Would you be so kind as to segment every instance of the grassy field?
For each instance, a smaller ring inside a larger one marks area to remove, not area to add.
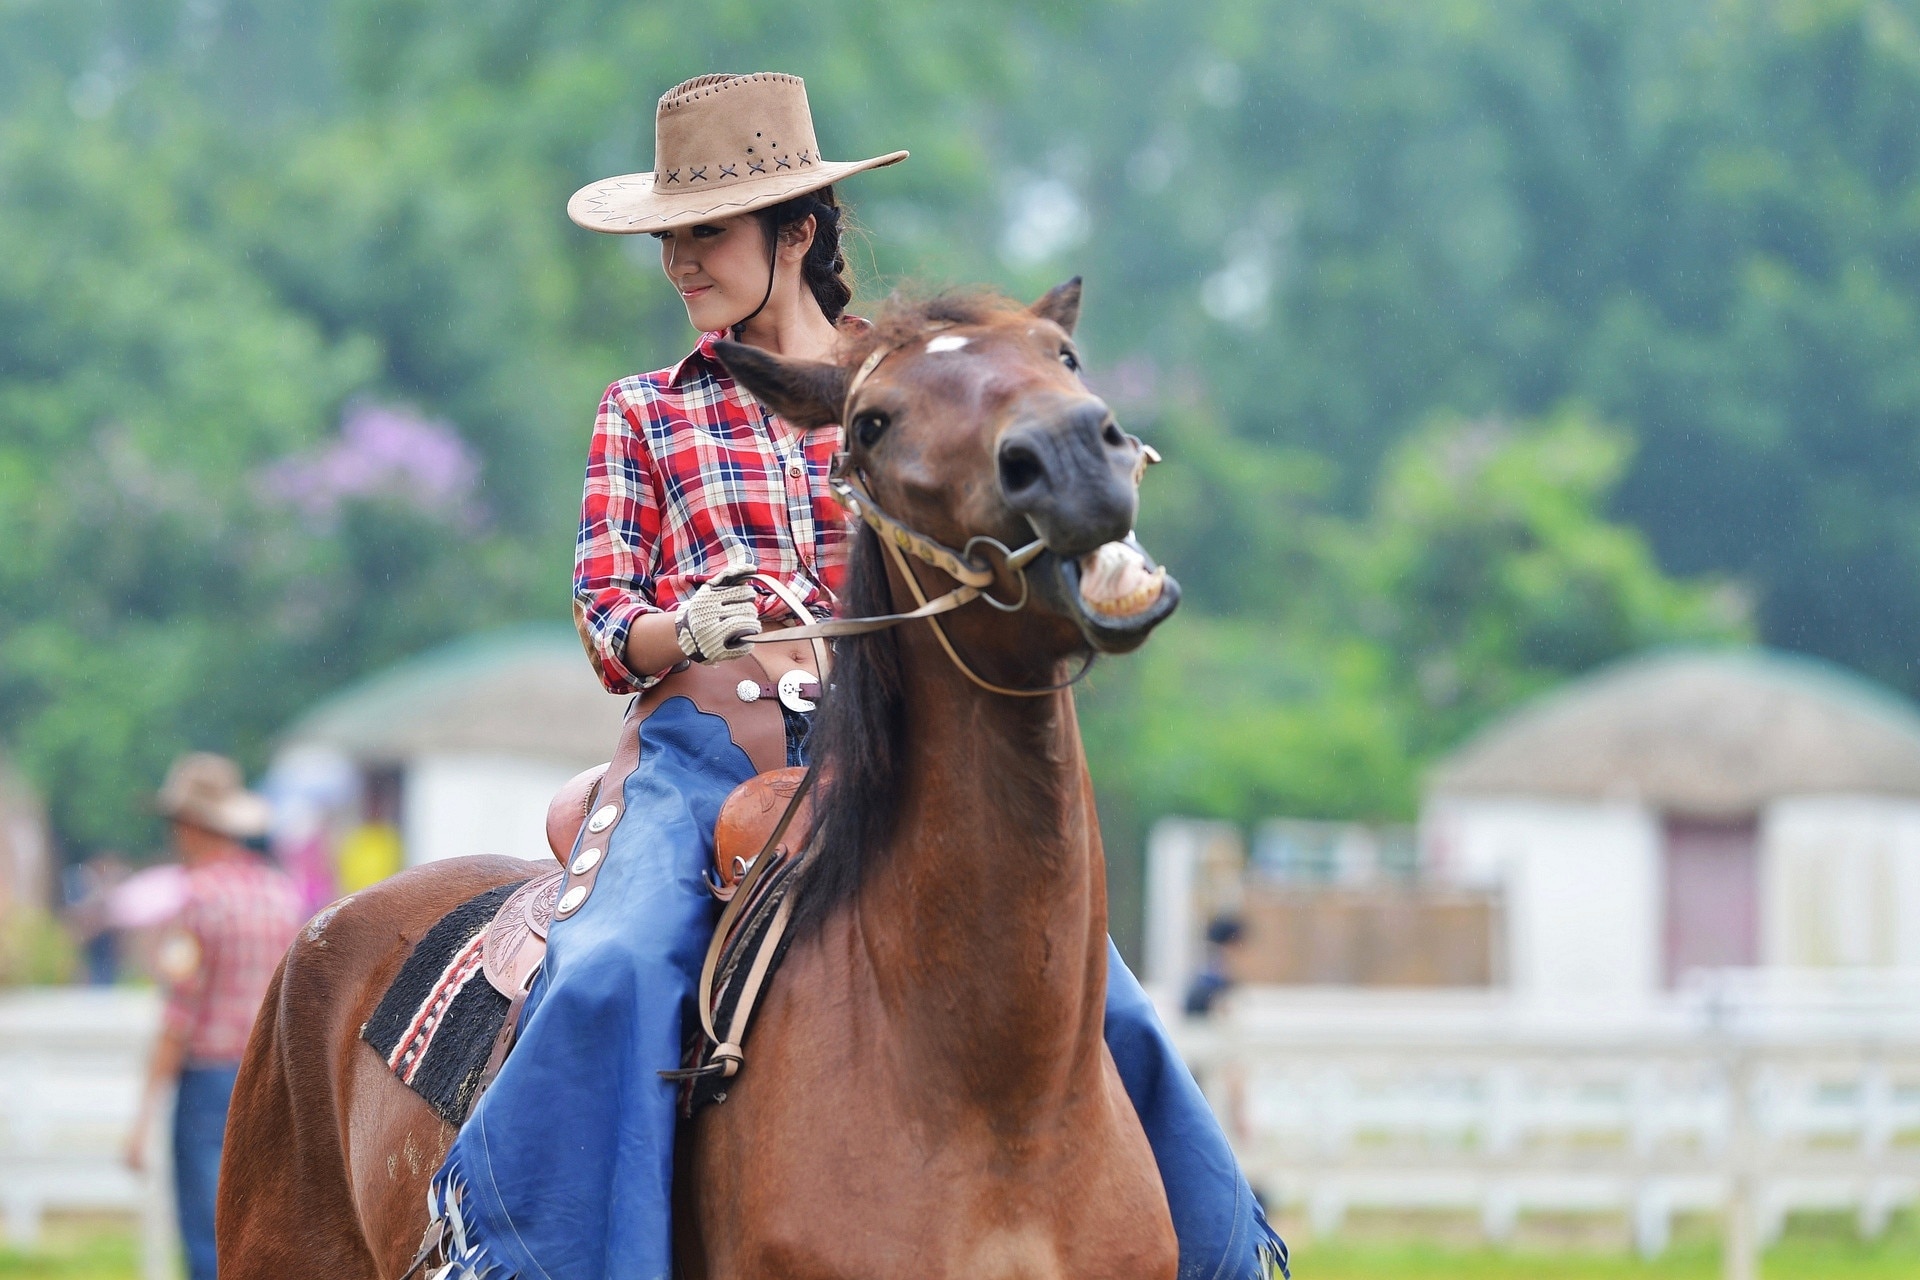
[[[1719,1280],[1718,1251],[1709,1240],[1684,1240],[1657,1261],[1643,1262],[1626,1253],[1523,1247],[1499,1251],[1467,1245],[1370,1241],[1362,1239],[1323,1243],[1295,1251],[1295,1280]],[[1799,1221],[1765,1258],[1765,1280],[1920,1280],[1920,1224],[1909,1217],[1875,1243],[1855,1240],[1843,1220]],[[134,1238],[124,1229],[54,1224],[43,1247],[29,1254],[0,1247],[0,1280],[136,1280],[138,1265]]]
[[[1658,1259],[1643,1261],[1625,1249],[1618,1223],[1613,1231],[1522,1230],[1522,1243],[1499,1251],[1465,1241],[1447,1244],[1415,1239],[1374,1239],[1365,1230],[1334,1241],[1306,1244],[1295,1250],[1295,1280],[1720,1280],[1720,1255],[1713,1222],[1682,1222],[1675,1245]],[[1880,1239],[1867,1243],[1856,1238],[1851,1218],[1835,1215],[1793,1219],[1784,1238],[1765,1254],[1763,1280],[1920,1280],[1920,1219],[1903,1214]],[[1614,1234],[1613,1244],[1596,1246],[1595,1235]],[[1431,1233],[1446,1238],[1446,1232],[1428,1224]]]
[[[92,1223],[53,1222],[48,1225],[41,1247],[29,1253],[0,1245],[0,1278],[7,1280],[135,1280],[140,1274],[136,1238],[129,1229]]]
[[[1631,1255],[1458,1249],[1427,1245],[1342,1244],[1298,1251],[1293,1269],[1296,1280],[1519,1280],[1720,1280],[1719,1250],[1711,1246],[1689,1245],[1677,1247],[1655,1261],[1643,1262]],[[1764,1280],[1916,1280],[1920,1275],[1920,1241],[1908,1240],[1900,1247],[1813,1243],[1789,1239],[1767,1253],[1763,1267]]]

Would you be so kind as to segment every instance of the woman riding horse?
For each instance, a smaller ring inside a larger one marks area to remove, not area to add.
[[[576,620],[596,673],[613,693],[639,693],[725,663],[742,676],[738,696],[781,698],[788,764],[805,763],[812,701],[826,672],[809,642],[780,642],[777,632],[831,616],[849,533],[827,486],[829,462],[843,445],[838,425],[799,429],[742,389],[714,353],[727,337],[777,355],[830,363],[843,338],[867,326],[844,311],[850,299],[834,182],[852,173],[901,161],[905,151],[847,164],[820,158],[801,80],[787,75],[703,76],[672,88],[659,102],[655,172],[597,182],[572,198],[570,216],[597,232],[652,234],[701,341],[676,365],[613,383],[602,401],[590,449],[574,578]],[[677,1088],[659,1073],[680,1066],[691,997],[718,910],[705,877],[721,802],[756,770],[719,713],[692,693],[655,702],[633,772],[588,827],[612,814],[591,899],[561,897],[544,965],[525,1000],[519,1043],[457,1136],[429,1194],[456,1277],[669,1277]],[[1105,1038],[1156,1157],[1178,1237],[1181,1276],[1229,1280],[1268,1276],[1284,1257],[1206,1104],[1137,983],[1110,947]],[[775,689],[760,677],[787,674]]]

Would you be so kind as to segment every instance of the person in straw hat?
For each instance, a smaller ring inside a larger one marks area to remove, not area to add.
[[[278,964],[300,926],[300,902],[292,882],[244,843],[267,835],[273,814],[265,798],[246,790],[239,765],[220,755],[196,751],[174,761],[153,803],[169,823],[173,844],[186,871],[185,900],[155,955],[167,992],[161,1035],[152,1056],[147,1085],[127,1149],[128,1163],[140,1170],[154,1111],[169,1087],[175,1091],[172,1137],[176,1211],[191,1280],[215,1280],[215,1192],[229,1101],[251,1028]]]
[[[821,665],[808,642],[778,643],[777,631],[831,615],[850,536],[826,483],[840,427],[799,428],[762,408],[716,359],[715,344],[726,337],[790,357],[831,361],[843,337],[867,326],[853,315],[837,182],[908,158],[904,150],[852,161],[828,160],[818,145],[802,80],[786,74],[704,75],[671,88],[657,104],[654,169],[590,183],[569,200],[568,216],[591,231],[656,238],[663,270],[702,337],[678,363],[613,383],[601,401],[588,457],[573,588],[576,622],[591,664],[608,691],[633,694],[679,681],[644,721],[628,721],[639,763],[605,812],[618,815],[601,838],[575,847],[598,871],[590,897],[558,905],[545,960],[520,1012],[520,1041],[457,1135],[429,1193],[436,1276],[668,1276],[676,1088],[657,1073],[680,1065],[682,1008],[696,982],[717,909],[705,883],[719,806],[755,770],[720,716],[697,709],[714,685],[689,677],[755,653],[739,697],[778,671],[789,764],[801,764]],[[1107,1034],[1161,1164],[1181,1241],[1183,1275],[1264,1277],[1283,1257],[1217,1125],[1134,979],[1115,959]]]

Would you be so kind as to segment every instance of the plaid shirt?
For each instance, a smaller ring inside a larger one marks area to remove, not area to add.
[[[171,936],[163,942],[161,965],[170,979],[163,1024],[168,1032],[185,1035],[187,1063],[194,1065],[237,1062],[243,1055],[250,1030],[277,966],[301,925],[301,908],[291,879],[250,853],[218,860],[188,870],[188,897]]]
[[[636,692],[654,683],[666,672],[636,672],[627,667],[627,638],[635,618],[674,610],[704,582],[731,564],[750,562],[791,586],[817,616],[828,616],[844,570],[847,535],[844,513],[826,488],[828,468],[842,438],[838,426],[802,431],[770,412],[734,381],[712,352],[725,331],[705,334],[691,354],[671,368],[623,379],[608,388],[599,411],[589,455],[575,563],[574,612],[583,643],[603,684],[613,692]],[[763,619],[786,617],[787,607],[763,588],[758,606]]]

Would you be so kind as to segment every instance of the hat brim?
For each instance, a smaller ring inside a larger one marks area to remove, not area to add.
[[[656,193],[652,172],[611,177],[583,187],[570,198],[567,208],[569,218],[584,229],[611,234],[645,234],[738,216],[829,186],[855,173],[894,164],[909,157],[905,150],[855,162],[819,162],[800,172],[749,179],[706,191]]]
[[[179,800],[157,796],[152,807],[165,819],[190,824],[236,840],[253,839],[267,835],[272,829],[273,810],[270,802],[254,792],[241,792],[216,801],[202,802],[193,799]]]

